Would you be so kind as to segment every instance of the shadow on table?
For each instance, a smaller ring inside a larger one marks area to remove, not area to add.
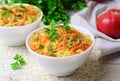
[[[105,64],[102,63],[98,60],[92,59],[94,58],[89,58],[86,62],[86,63],[79,67],[81,68],[78,69],[72,74],[66,77],[59,77],[59,79],[62,78],[65,80],[63,81],[97,81],[108,72],[109,68],[107,65],[108,64],[103,63]]]
[[[117,65],[115,64],[120,64],[120,52],[116,52],[118,53],[115,53],[105,56],[100,59],[99,59],[101,63],[103,63],[113,64]],[[119,63],[118,60],[116,62],[116,58],[117,59],[119,59]]]
[[[110,69],[109,65],[112,64],[111,61],[112,60],[118,58],[120,58],[120,52],[106,56],[103,57],[99,59],[96,59],[94,58],[98,56],[91,57],[87,60],[85,64],[84,64],[72,74],[66,77],[59,77],[60,80],[61,78],[65,80],[63,81],[97,81],[101,78],[107,74],[107,71],[108,73]]]

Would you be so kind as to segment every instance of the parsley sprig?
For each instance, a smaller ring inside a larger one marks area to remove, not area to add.
[[[53,46],[51,44],[48,49],[48,51],[52,51],[53,50]]]
[[[43,45],[39,45],[39,49],[43,49],[45,47]]]
[[[23,57],[22,56],[22,55],[17,54],[12,58],[16,61],[13,63],[11,63],[11,67],[14,71],[15,70],[21,67],[21,66],[26,64],[26,63]]]
[[[52,21],[51,22],[51,28],[44,28],[44,32],[49,35],[49,39],[52,41],[55,41],[57,39],[58,35],[57,29],[56,28],[56,24],[54,20]]]
[[[36,33],[35,38],[36,41],[40,40],[39,39],[39,33]]]
[[[59,24],[61,24],[61,22],[57,22],[57,24],[53,19],[50,24],[51,27],[49,28],[44,28],[45,35],[46,33],[48,35],[50,40],[53,41],[55,41],[58,37],[59,35],[57,30],[56,27],[60,25]],[[69,27],[69,22],[66,21],[63,25],[61,25],[59,26],[64,29],[68,32],[72,31],[71,30],[70,25]]]
[[[64,25],[60,26],[68,32],[72,31],[71,30],[70,25],[69,27],[69,22],[65,21],[67,22],[64,22]]]
[[[6,8],[2,8],[3,12],[2,17],[6,17],[8,13],[9,15],[10,11]]]

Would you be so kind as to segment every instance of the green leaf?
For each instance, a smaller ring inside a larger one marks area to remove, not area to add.
[[[50,35],[49,38],[50,40],[55,41],[58,37],[58,33],[54,33]]]
[[[12,0],[6,4],[9,6],[10,6],[14,4],[14,0]]]
[[[43,1],[42,0],[38,0],[38,4],[41,4]]]
[[[12,58],[16,61],[14,63],[10,64],[12,69],[15,70],[19,68],[23,65],[27,63],[25,61],[23,57],[22,59],[22,56],[18,54],[17,54]]]
[[[2,17],[6,17],[9,12],[10,11],[6,8],[2,8],[3,12]]]
[[[7,13],[3,13],[2,16],[2,17],[6,17]]]
[[[50,24],[52,27],[55,27],[56,24],[55,20],[52,20]]]
[[[13,63],[12,62],[11,67],[14,71],[15,70],[19,68],[20,68],[21,65],[17,62]]]
[[[7,3],[8,5],[8,0],[4,0],[6,5]]]
[[[69,25],[69,22],[65,22],[63,26],[60,27],[64,28],[68,33],[69,31],[70,33],[71,29]]]
[[[49,35],[49,39],[52,41],[55,41],[57,39],[58,35],[56,27],[56,24],[54,20],[52,20],[50,26],[52,27],[50,28],[45,28],[44,30],[45,34],[48,34]]]
[[[2,5],[3,1],[0,1],[0,5]]]
[[[52,34],[58,33],[57,32],[56,27],[54,26],[52,26],[50,31],[51,33]]]
[[[48,49],[48,51],[52,51],[53,50],[53,46],[51,44]]]
[[[43,49],[45,47],[43,45],[39,45],[39,49]]]
[[[73,4],[72,7],[73,10],[76,11],[80,9],[83,9],[87,7],[87,3],[86,5],[85,1],[81,1],[83,0],[79,1],[78,2]]]
[[[58,7],[55,5],[53,5],[53,3],[48,6],[51,11],[53,11]]]
[[[7,8],[6,9],[5,7],[1,9],[5,12],[9,12]]]
[[[17,54],[12,58],[15,60],[19,60],[22,56],[18,54]]]
[[[19,61],[20,65],[25,65],[26,63],[24,59],[22,57]]]
[[[46,34],[50,35],[48,34],[50,34],[50,29],[48,28],[44,28],[45,35]]]
[[[87,5],[86,4],[82,4],[80,5],[79,5],[81,9],[83,9],[87,7]]]
[[[35,38],[36,41],[40,40],[39,39],[39,33],[36,33]]]

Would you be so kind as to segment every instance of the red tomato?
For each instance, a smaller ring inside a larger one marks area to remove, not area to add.
[[[116,9],[111,9],[109,10],[103,14],[98,17],[97,19],[96,26],[97,24],[97,29],[107,35],[111,37],[116,39],[119,38],[120,38],[120,10]]]

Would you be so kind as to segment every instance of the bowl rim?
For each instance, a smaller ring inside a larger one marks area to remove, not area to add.
[[[41,9],[34,5],[31,5],[39,9],[40,11],[40,17],[35,21],[29,24],[28,24],[21,26],[0,26],[0,29],[14,29],[23,28],[33,24],[41,20],[43,16],[43,13]],[[16,5],[21,4],[26,5],[30,5],[32,4],[20,3],[16,3],[12,5]],[[4,6],[2,5],[0,5],[0,6]]]
[[[41,57],[51,59],[56,59],[54,60],[59,59],[64,59],[76,57],[82,55],[88,51],[92,49],[95,43],[95,37],[90,31],[85,28],[81,26],[78,26],[73,24],[69,24],[70,27],[71,25],[74,29],[74,25],[76,27],[80,27],[81,28],[89,33],[90,33],[91,36],[89,37],[92,39],[92,43],[90,47],[86,50],[80,53],[81,54],[70,55],[72,56],[59,57],[52,57],[39,54],[35,52],[29,47],[28,43],[29,39],[33,33],[42,29],[46,27],[49,27],[47,26],[43,26],[33,31],[27,36],[26,41],[26,46],[28,50],[29,52],[30,50],[29,54],[31,51],[33,56],[34,54]],[[80,32],[79,29],[78,31]]]

